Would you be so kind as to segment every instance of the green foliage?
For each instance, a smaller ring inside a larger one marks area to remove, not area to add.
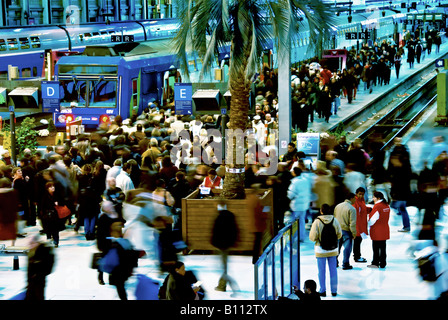
[[[344,129],[343,123],[341,122],[339,122],[338,126],[336,128],[333,132],[327,132],[331,135],[335,136],[336,139],[338,139],[343,136],[346,136],[347,134],[347,133]]]
[[[21,155],[26,148],[30,149],[33,154],[38,146],[37,138],[38,134],[36,130],[33,129],[35,125],[34,126],[35,119],[27,117],[23,121],[20,125],[16,127],[15,133],[16,143],[16,154]],[[2,129],[2,134],[4,136],[10,132],[10,124],[5,124]]]

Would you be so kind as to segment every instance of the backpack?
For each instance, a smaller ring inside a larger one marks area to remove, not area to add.
[[[323,223],[323,227],[322,232],[320,236],[320,244],[323,250],[333,250],[337,248],[338,246],[338,240],[337,236],[336,231],[333,225],[334,217],[329,224],[325,224],[320,218],[316,218],[319,220]]]

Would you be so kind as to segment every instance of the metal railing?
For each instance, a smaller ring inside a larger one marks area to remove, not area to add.
[[[254,278],[255,276],[254,286],[255,300],[275,300],[280,296],[286,297],[293,293],[293,286],[300,287],[300,257],[299,234],[299,221],[295,220],[283,228],[279,232],[269,244],[264,251],[258,260],[254,265]]]

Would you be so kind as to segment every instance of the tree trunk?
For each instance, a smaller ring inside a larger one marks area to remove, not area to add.
[[[250,104],[249,105],[250,82],[246,79],[244,69],[240,72],[230,72],[230,78],[229,83],[231,95],[231,106],[228,129],[239,131],[234,131],[236,137],[232,138],[228,133],[226,136],[226,170],[222,195],[226,199],[245,199],[245,175],[244,171],[245,167],[244,158],[245,154],[244,141],[244,134],[248,124],[248,115]],[[239,74],[239,77],[231,75],[233,74]]]

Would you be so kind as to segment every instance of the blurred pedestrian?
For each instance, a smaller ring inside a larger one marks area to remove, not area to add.
[[[307,212],[310,208],[311,196],[312,185],[310,180],[302,174],[302,170],[298,167],[294,167],[293,172],[293,178],[290,185],[288,189],[287,196],[291,201],[290,206],[292,211],[293,219],[299,221],[300,233],[299,231],[300,238],[300,242],[304,242],[306,237],[305,226],[305,220]]]
[[[237,243],[239,231],[234,214],[228,210],[225,202],[221,201],[217,206],[218,214],[214,222],[212,233],[211,244],[215,247],[220,250],[223,272],[219,280],[218,285],[214,290],[221,291],[226,291],[227,284],[229,284],[234,294],[237,289],[237,283],[232,279],[228,273],[228,258],[230,249]]]
[[[101,253],[102,258],[107,254],[110,249],[112,245],[111,234],[111,228],[113,223],[118,222],[124,223],[124,221],[116,211],[113,202],[109,201],[104,201],[102,205],[102,209],[97,222],[97,246]],[[98,281],[100,285],[104,285],[103,272],[98,269]]]
[[[187,274],[184,263],[178,260],[170,269],[169,274],[167,278],[166,291],[166,299],[169,300],[182,301],[186,301],[199,300],[198,292],[199,292],[201,286],[192,284]]]
[[[53,243],[55,247],[59,247],[59,233],[61,229],[63,223],[59,217],[55,206],[63,206],[64,204],[61,196],[56,192],[56,188],[55,183],[50,181],[46,183],[45,187],[46,191],[43,201],[41,210],[42,210],[41,217],[47,222],[45,223],[46,227],[45,229],[47,236],[47,240],[53,239]]]
[[[40,301],[45,300],[45,295],[46,277],[52,272],[55,260],[53,249],[49,246],[39,240],[39,234],[31,237],[29,245],[28,259],[27,280],[28,283],[27,287],[25,300],[32,301]]]
[[[19,209],[19,199],[17,191],[13,189],[11,185],[11,181],[7,178],[0,178],[0,240],[10,240],[15,241],[17,237],[17,220],[18,218],[17,213]]]
[[[270,210],[270,208],[266,208],[267,210],[262,206],[259,196],[259,190],[260,186],[256,184],[251,186],[251,188],[246,193],[248,216],[250,223],[251,229],[255,236],[253,249],[252,262],[254,264],[256,263],[262,251],[262,243],[263,235],[266,230],[267,226],[267,214]]]

